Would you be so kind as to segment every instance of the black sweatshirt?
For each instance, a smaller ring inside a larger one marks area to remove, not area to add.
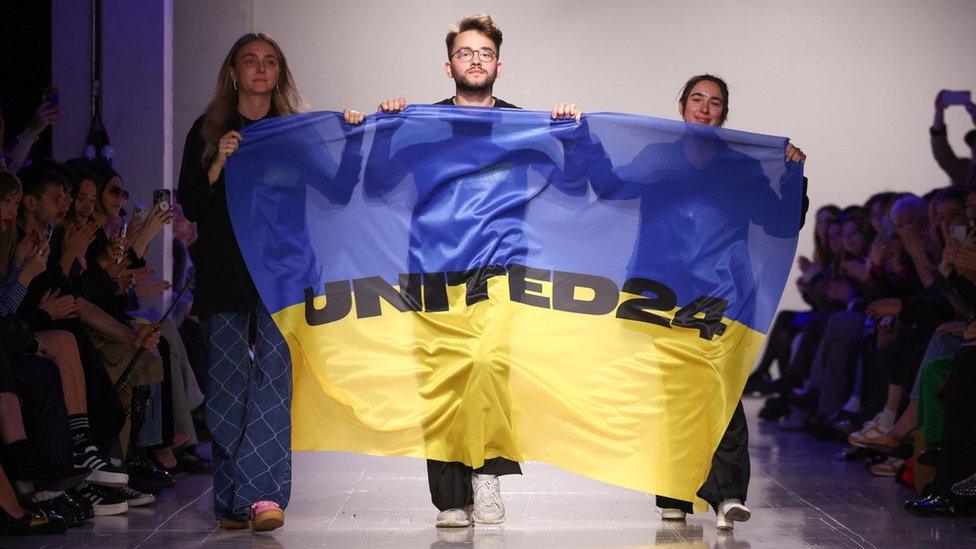
[[[259,300],[258,293],[247,269],[231,225],[227,206],[225,181],[223,171],[214,185],[210,184],[207,171],[201,160],[206,146],[202,133],[203,121],[203,115],[194,122],[187,136],[184,148],[176,200],[182,205],[184,214],[188,220],[197,222],[199,238],[194,247],[193,261],[196,267],[195,293],[191,313],[200,316],[207,316],[221,312],[239,312],[252,310]],[[252,122],[235,112],[226,128],[237,130]],[[276,116],[273,108],[264,118]]]

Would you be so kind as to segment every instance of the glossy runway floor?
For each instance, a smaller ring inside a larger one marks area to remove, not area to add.
[[[435,511],[429,502],[423,461],[404,458],[379,458],[345,454],[305,453],[295,455],[293,495],[284,529],[256,536],[246,531],[231,532],[216,530],[210,511],[211,490],[208,476],[180,476],[178,488],[162,493],[157,505],[130,510],[126,515],[96,518],[60,537],[0,538],[2,547],[142,547],[156,549],[167,547],[308,547],[473,548],[477,549],[628,548],[659,546],[672,548],[829,547],[976,547],[976,534],[969,526],[976,518],[915,518],[899,508],[911,492],[888,478],[872,478],[862,464],[836,461],[839,444],[819,442],[802,433],[785,433],[755,419],[760,400],[746,400],[746,412],[750,419],[753,474],[748,505],[754,514],[749,522],[739,523],[733,535],[716,532],[713,514],[697,514],[678,527],[662,522],[649,496],[592,481],[540,464],[525,464],[523,477],[505,477],[501,483],[509,517],[501,527],[482,527],[438,533],[433,526]]]

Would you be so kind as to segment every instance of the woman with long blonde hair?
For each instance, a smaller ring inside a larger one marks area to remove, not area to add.
[[[221,528],[234,529],[250,527],[254,531],[272,530],[284,525],[284,509],[289,501],[291,476],[290,429],[291,370],[289,349],[258,295],[243,260],[228,214],[223,170],[228,157],[234,153],[243,138],[239,130],[252,121],[299,112],[300,99],[284,54],[276,42],[267,35],[248,33],[237,40],[222,63],[212,99],[186,138],[177,195],[187,219],[197,222],[199,237],[196,247],[196,289],[191,313],[200,317],[207,337],[210,359],[207,419],[213,439],[214,512]],[[252,331],[255,335],[253,360],[250,356]]]
[[[36,232],[30,233],[18,242],[18,230],[16,221],[19,205],[23,195],[23,188],[21,182],[14,174],[7,172],[0,172],[0,316],[16,312],[26,288],[32,279],[46,268],[46,259],[45,255],[49,249]]]

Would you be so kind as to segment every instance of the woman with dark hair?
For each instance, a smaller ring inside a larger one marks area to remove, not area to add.
[[[841,252],[838,265],[841,273],[866,283],[870,275],[866,263],[868,252],[876,234],[868,216],[863,210],[850,211],[845,215],[840,234]]]
[[[119,280],[120,291],[124,294],[136,281],[133,276],[121,277],[123,268],[138,269],[145,267],[144,256],[150,242],[172,219],[172,212],[155,204],[143,219],[133,219],[127,224],[125,206],[130,196],[122,178],[112,167],[103,163],[90,165],[94,176],[94,207],[91,211],[91,218],[97,227],[94,240],[86,251],[88,263],[98,260],[109,273]],[[146,283],[143,288],[143,296],[153,295],[169,288],[155,283]],[[82,184],[80,190],[91,189]],[[86,205],[81,204],[82,211],[87,211]],[[90,197],[82,196],[87,201]],[[75,204],[79,201],[76,195]]]
[[[291,367],[288,347],[260,298],[244,263],[229,217],[223,167],[244,138],[239,130],[253,121],[299,112],[300,97],[287,62],[279,45],[268,35],[249,33],[238,39],[227,54],[219,70],[214,94],[203,115],[196,120],[186,138],[177,195],[186,218],[198,224],[198,238],[193,259],[196,267],[195,297],[191,313],[201,318],[211,359],[207,397],[207,420],[213,439],[214,512],[222,529],[250,528],[255,532],[281,528],[290,494],[291,461],[290,438]],[[362,120],[361,114],[346,110],[346,120]],[[253,359],[251,359],[251,334],[255,334]]]
[[[747,423],[740,401],[733,414],[730,423],[713,456],[711,468],[705,482],[698,492],[698,496],[707,501],[716,510],[718,530],[733,530],[733,522],[749,520],[751,514],[745,503],[750,475]],[[724,80],[714,75],[702,74],[690,78],[683,88],[678,100],[678,111],[686,123],[722,127],[727,119],[730,111],[728,86]],[[656,503],[662,508],[662,518],[683,521],[686,513],[691,511],[691,503],[659,496]],[[785,154],[787,161],[803,163],[807,156],[798,148],[788,143]],[[808,202],[804,195],[801,226]]]
[[[69,180],[71,184],[69,210],[65,220],[65,225],[82,226],[93,218],[98,191],[95,174],[87,165],[87,160],[81,159],[68,160],[64,165],[65,170],[70,173]]]

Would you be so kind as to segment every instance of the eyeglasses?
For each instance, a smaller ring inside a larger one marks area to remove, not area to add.
[[[497,56],[496,52],[489,48],[482,48],[478,50],[473,50],[469,48],[460,48],[451,56],[462,62],[466,63],[472,61],[476,53],[480,61],[487,62],[491,62],[495,60]]]
[[[118,197],[119,195],[124,200],[128,200],[130,195],[128,191],[118,186],[107,187],[107,191],[111,194]]]

